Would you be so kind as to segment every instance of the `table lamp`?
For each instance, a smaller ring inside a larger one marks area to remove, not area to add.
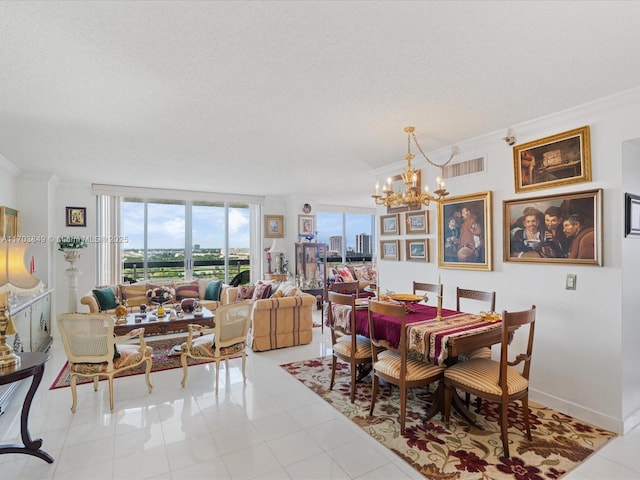
[[[12,366],[19,362],[19,358],[6,343],[6,336],[16,333],[14,325],[9,312],[9,291],[28,294],[34,292],[41,287],[41,282],[30,274],[25,264],[25,255],[28,243],[9,241],[0,238],[0,369]]]

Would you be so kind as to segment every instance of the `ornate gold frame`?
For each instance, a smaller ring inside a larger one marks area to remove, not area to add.
[[[20,212],[16,210],[9,207],[2,206],[0,209],[0,238],[4,238],[13,237],[19,235],[20,227]]]

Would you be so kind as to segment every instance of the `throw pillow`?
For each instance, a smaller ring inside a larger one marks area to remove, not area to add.
[[[93,293],[97,301],[100,310],[107,310],[114,309],[118,304],[114,292],[111,288],[107,287],[102,289],[94,289]]]
[[[129,306],[137,306],[142,304],[146,304],[148,300],[146,293],[147,291],[147,287],[146,283],[140,283],[138,284],[124,284],[120,285],[120,289],[123,300],[126,300]]]
[[[241,301],[249,299],[252,299],[255,286],[253,285],[242,285],[238,287],[238,289],[236,299],[236,301]]]
[[[370,281],[371,279],[370,277],[368,267],[364,266],[362,267],[355,268],[356,276],[357,280],[360,281]]]
[[[222,280],[210,280],[206,287],[204,299],[209,300],[220,301],[221,292],[222,288]]]
[[[192,282],[179,283],[175,285],[175,296],[177,301],[187,298],[199,298],[199,288],[198,281],[190,281]]]
[[[338,271],[340,276],[344,282],[350,282],[355,281],[354,277],[352,275],[350,270],[346,267],[342,267],[338,269]]]
[[[290,282],[282,282],[278,287],[277,291],[272,295],[272,298],[285,297],[290,296],[294,296],[298,290],[297,286]]]
[[[272,285],[269,283],[265,283],[261,281],[258,281],[253,292],[252,301],[269,298],[271,294]]]

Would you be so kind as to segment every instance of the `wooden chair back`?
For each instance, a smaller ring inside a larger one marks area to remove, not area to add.
[[[418,292],[426,292],[434,295],[427,295],[429,303],[432,299],[437,302],[437,298],[438,294],[441,294],[441,290],[442,286],[438,284],[426,283],[419,282],[413,281],[413,294],[418,294]]]
[[[359,285],[359,281],[353,281],[351,282],[335,282],[331,284],[328,288],[329,292],[335,292],[343,294],[353,294],[358,295]]]
[[[523,363],[522,370],[522,376],[529,380],[535,326],[536,310],[536,306],[532,305],[531,309],[523,311],[512,312],[502,311],[502,333],[500,363],[500,376],[499,383],[501,387],[503,397],[508,397],[507,374],[507,366],[516,366]],[[529,325],[528,335],[525,352],[517,354],[513,361],[509,361],[509,348],[513,336],[513,332],[525,325]]]
[[[490,292],[468,289],[457,287],[456,290],[456,310],[461,311],[461,299],[467,299],[486,303],[486,308],[490,311],[495,311],[495,301],[496,295],[495,291]]]
[[[402,356],[402,364],[405,365],[404,370],[401,364],[401,372],[406,372],[406,366],[407,334],[406,329],[406,313],[404,305],[398,305],[370,300],[368,310],[369,332],[369,337],[374,348],[373,357],[373,362],[377,362],[377,350],[384,349],[396,352],[404,353]],[[387,341],[381,338],[377,334],[373,318],[373,314],[376,314],[393,317],[400,319],[401,323],[400,340],[397,347],[392,345]]]
[[[328,291],[328,307],[327,314],[332,335],[332,344],[336,343],[338,338],[347,335],[352,335],[352,345],[353,351],[355,351],[356,335],[355,312],[356,310],[355,305],[356,293],[346,294]],[[350,307],[341,310],[348,311],[349,319],[348,325],[344,325],[336,322],[336,306]]]

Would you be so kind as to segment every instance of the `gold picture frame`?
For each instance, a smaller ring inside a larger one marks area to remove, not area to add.
[[[380,215],[380,235],[399,235],[400,231],[400,226],[399,228],[400,220],[400,214],[392,214],[390,215]]]
[[[86,207],[66,207],[66,227],[86,227]]]
[[[3,205],[0,209],[0,238],[7,238],[14,237],[19,235],[20,225],[20,212],[17,210]]]
[[[264,215],[264,238],[284,238],[284,215]]]
[[[417,212],[407,212],[405,215],[405,232],[407,235],[414,234],[426,234],[430,233],[429,222],[429,210],[422,210]]]
[[[400,240],[385,240],[380,242],[380,259],[383,260],[400,261]]]
[[[492,252],[493,248],[491,215],[492,209],[492,196],[491,191],[453,197],[444,199],[438,206],[438,266],[444,268],[478,270],[492,270]]]
[[[583,182],[591,182],[590,130],[588,125],[513,147],[515,192],[519,193]]]
[[[602,189],[568,193],[516,200],[503,200],[503,253],[505,262],[542,263],[596,265],[602,266]],[[556,233],[551,233],[553,217],[556,217]]]
[[[405,240],[405,247],[406,261],[430,262],[430,255],[429,240],[425,238],[423,239],[409,239]]]

